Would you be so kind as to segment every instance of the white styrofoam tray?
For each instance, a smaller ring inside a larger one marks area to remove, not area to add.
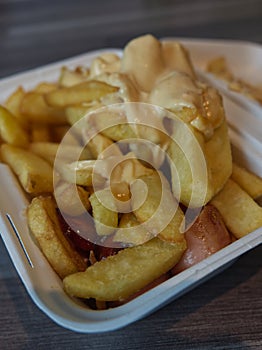
[[[111,309],[99,311],[89,309],[78,300],[71,299],[64,293],[61,281],[47,262],[32,237],[29,233],[24,213],[28,203],[15,177],[6,165],[0,163],[0,186],[1,190],[0,203],[0,233],[15,267],[28,293],[37,306],[54,321],[64,327],[79,332],[88,333],[114,330],[125,326],[141,318],[168,303],[225,268],[243,253],[262,243],[262,228],[261,228],[238,240],[201,262],[181,273],[173,277],[124,305]],[[243,108],[242,104],[223,92],[225,98],[224,103],[230,126],[230,136],[232,141],[234,154],[240,162],[262,177],[262,139],[261,135],[262,125],[262,109],[258,106],[259,114],[254,114],[249,108],[249,104]],[[201,69],[207,60],[212,56],[229,54],[231,62],[237,60],[241,71],[248,75],[249,69],[244,69],[251,59],[254,67],[261,67],[262,48],[256,45],[240,42],[234,42],[179,39],[190,51],[196,66]],[[0,81],[1,93],[0,102],[4,101],[17,86],[22,85],[27,89],[31,88],[41,81],[51,81],[57,79],[60,67],[64,65],[71,67],[79,65],[89,65],[92,59],[104,50],[89,53],[7,78]],[[252,73],[245,78],[253,79]],[[114,52],[121,54],[120,50],[114,50]]]

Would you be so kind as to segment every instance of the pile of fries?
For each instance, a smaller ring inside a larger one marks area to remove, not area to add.
[[[262,195],[262,179],[233,162],[222,100],[218,92],[198,81],[188,53],[179,43],[173,42],[160,43],[156,38],[148,35],[132,40],[125,48],[122,59],[109,52],[94,59],[90,67],[78,67],[72,70],[62,66],[58,81],[41,83],[29,92],[19,86],[0,108],[1,161],[9,165],[16,175],[30,202],[26,213],[29,227],[45,257],[62,280],[66,293],[80,298],[96,300],[98,309],[106,307],[105,302],[125,301],[171,271],[181,259],[187,248],[185,233],[198,217],[203,207],[211,205],[219,211],[227,229],[235,240],[262,226],[262,209],[255,200]],[[189,226],[187,214],[195,212],[194,218]]]

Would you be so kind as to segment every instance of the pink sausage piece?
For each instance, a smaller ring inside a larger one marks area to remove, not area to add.
[[[224,247],[231,243],[231,238],[229,233],[223,221],[222,217],[220,213],[214,206],[209,204],[204,207],[201,212],[199,216],[192,226],[185,232],[185,236],[187,243],[187,249],[184,253],[181,259],[178,263],[172,270],[172,274],[176,274],[201,261]]]

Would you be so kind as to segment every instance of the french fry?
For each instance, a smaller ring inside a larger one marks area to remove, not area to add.
[[[61,230],[57,216],[55,202],[51,197],[35,197],[28,207],[27,212],[28,225],[33,235],[36,239],[43,253],[50,264],[60,277],[63,278],[78,271],[84,271],[86,268],[86,264],[84,260],[69,243]]]
[[[125,245],[130,246],[135,245],[139,245],[144,243],[154,237],[153,236],[153,235],[146,230],[144,226],[140,224],[136,218],[136,216],[131,212],[132,213],[127,213],[123,214],[119,223],[119,228],[114,235],[113,241],[116,242],[120,242]]]
[[[20,86],[7,100],[4,107],[0,107],[0,144],[0,159],[11,167],[26,192],[33,198],[26,213],[29,227],[40,248],[54,270],[63,281],[65,291],[71,296],[83,298],[94,298],[98,309],[126,302],[152,287],[161,278],[167,279],[175,270],[185,251],[189,254],[190,264],[193,260],[188,235],[190,228],[184,235],[187,213],[193,214],[205,206],[192,229],[208,254],[215,252],[213,243],[220,248],[231,243],[231,232],[237,239],[262,226],[262,208],[252,199],[262,195],[262,179],[234,164],[232,169],[232,160],[226,120],[221,95],[213,88],[205,85],[198,81],[186,50],[178,43],[161,43],[154,37],[148,35],[134,40],[127,45],[121,58],[109,53],[98,57],[92,61],[90,68],[78,67],[73,70],[63,66],[58,80],[53,82],[43,82],[27,93]],[[68,237],[63,230],[63,213],[77,224],[87,210],[94,218],[88,229],[92,231],[94,243],[86,242],[72,226]],[[209,66],[230,82],[231,89],[240,90],[247,88],[248,95],[252,92],[251,86],[231,76],[223,59]],[[143,102],[142,108],[133,103],[109,110],[105,107],[120,102]],[[163,111],[144,109],[151,104],[160,107]],[[122,248],[118,253],[110,248],[110,243]],[[163,164],[170,167],[164,169],[166,176],[160,171],[156,172]],[[217,210],[221,213],[229,234],[220,220]],[[184,214],[180,207],[181,203],[190,209]],[[164,152],[168,152],[169,160],[164,164]],[[261,98],[261,90],[253,90],[253,96],[258,93]],[[145,144],[145,140],[154,145]],[[144,96],[149,104],[144,103]]]
[[[26,116],[29,121],[31,122],[44,123],[50,125],[57,125],[66,124],[66,118],[65,113],[62,109],[53,108],[47,105],[44,98],[42,94],[35,92],[27,92],[21,101],[20,110],[21,114]]]
[[[69,164],[65,163],[59,164],[59,172],[64,180],[70,183],[76,184],[82,186],[92,186],[93,182],[93,176],[94,176],[93,172],[96,160],[88,160],[84,161],[77,161]],[[96,180],[99,181],[99,175],[96,174]],[[101,182],[103,180],[102,176],[101,178]]]
[[[25,93],[24,89],[20,86],[9,96],[5,103],[5,107],[17,118],[22,127],[27,131],[28,125],[26,116],[22,115],[20,111],[20,108],[21,102],[25,94]]]
[[[173,192],[184,205],[197,208],[202,206],[209,202],[212,197],[222,188],[232,172],[232,161],[230,144],[227,129],[227,124],[225,119],[219,128],[216,129],[212,138],[206,141],[201,133],[193,128],[182,124],[178,124],[174,131],[172,137],[176,140],[171,142],[168,150],[172,180],[172,188]],[[180,186],[181,192],[177,194],[178,182]]]
[[[118,113],[111,112],[107,110],[101,110],[94,114],[93,122],[98,130],[105,136],[112,140],[117,141],[125,139],[136,138],[137,136],[131,126],[127,123],[125,123],[125,117]]]
[[[28,145],[29,140],[28,136],[26,132],[22,127],[17,119],[4,107],[0,105],[0,140],[1,140],[11,145],[17,146],[20,147],[27,147]]]
[[[45,159],[52,164],[53,164],[57,155],[57,152],[60,144],[59,143],[49,142],[34,142],[30,144],[29,148],[32,152],[41,157]],[[63,158],[63,160],[69,159],[68,160],[70,161],[74,156],[74,154],[80,154],[79,159],[80,160],[85,160],[90,158],[91,156],[90,152],[87,148],[83,148],[79,146],[78,146],[63,144],[63,146],[61,149],[59,153],[59,157]]]
[[[87,145],[87,146],[90,150],[92,154],[95,159],[103,157],[103,152],[107,150],[108,148],[110,151],[110,155],[120,155],[122,154],[117,144],[115,144],[112,140],[107,137],[103,135],[98,133],[93,137],[90,140]]]
[[[73,86],[61,88],[53,91],[45,95],[45,100],[49,106],[55,107],[62,108],[72,105],[78,105],[85,102],[89,102],[95,100],[97,100],[103,96],[107,94],[112,93],[118,90],[118,88],[99,81],[92,81],[90,80]]]
[[[111,210],[100,202],[99,198],[97,197],[98,193],[103,199],[103,201],[107,201],[107,196],[108,194],[106,190],[102,190],[95,193],[93,193],[89,198],[89,200],[91,204],[92,210],[92,214],[95,221],[95,225],[97,234],[100,235],[109,235],[113,232],[114,232],[118,225],[118,212],[116,211],[116,207],[114,206],[115,210]],[[109,205],[111,206],[113,205],[112,200],[111,202],[109,197]]]
[[[33,153],[49,162],[52,166],[53,165],[59,145],[58,143],[44,142],[32,142],[31,144],[30,142],[29,150]]]
[[[262,226],[262,208],[236,183],[233,180],[229,179],[221,191],[211,200],[211,204],[213,204],[220,212],[228,229],[233,233],[235,237],[240,238]]]
[[[19,179],[21,184],[25,191],[31,194],[36,194],[44,192],[53,192],[53,170],[50,164],[43,159],[39,157],[31,152],[8,144],[3,144],[1,147],[1,153],[3,161],[8,164]]]
[[[259,177],[255,174],[240,166],[235,163],[233,163],[233,169],[232,173],[231,178],[247,192],[251,197],[255,199],[261,196],[262,196],[262,178]]]
[[[103,159],[103,157],[96,160],[84,160],[74,161],[71,163],[60,162],[58,158],[59,167],[58,171],[60,172],[62,177],[68,182],[83,186],[92,186],[94,182],[99,183],[103,183],[106,178],[108,174],[106,170],[111,165],[114,160],[118,163],[112,172],[111,181],[117,183],[125,181],[129,182],[133,179],[143,175],[150,174],[152,173],[152,169],[147,168],[140,163],[135,157],[130,157],[129,153],[127,157],[123,157],[117,146],[112,149],[113,154],[110,152],[109,156],[113,156],[109,159]],[[72,156],[72,152],[68,155]]]
[[[184,224],[184,215],[178,204],[173,196],[166,179],[162,176],[160,177],[156,172],[152,175],[139,177],[147,188],[147,196],[143,204],[139,206],[138,202],[140,201],[143,190],[138,182],[131,183],[132,202],[132,206],[134,208],[134,213],[138,221],[144,224],[144,227],[152,234],[166,241],[173,242],[183,242],[185,239],[183,234]]]
[[[61,183],[56,186],[55,192],[56,200],[58,197],[58,202],[60,211],[71,216],[78,216],[91,209],[91,205],[89,199],[89,192],[84,189],[83,187],[77,186],[73,184],[67,183]]]
[[[68,122],[70,125],[74,125],[76,123],[81,119],[88,113],[93,110],[99,108],[101,105],[98,103],[90,103],[92,104],[85,103],[85,104],[73,106],[66,107],[65,110],[66,118]]]
[[[98,262],[91,266],[84,272],[80,273],[76,273],[66,277],[63,281],[65,290],[69,295],[84,298],[94,298],[106,301],[122,300],[127,298],[144,287],[151,282],[165,273],[177,263],[186,248],[185,242],[171,244],[163,241],[157,238],[154,238],[144,244],[122,250],[116,254]]]
[[[85,70],[81,69],[75,70],[73,71],[68,68],[65,66],[61,68],[61,71],[59,79],[59,85],[62,87],[69,87],[80,83],[88,79],[89,75],[89,72],[86,68]]]

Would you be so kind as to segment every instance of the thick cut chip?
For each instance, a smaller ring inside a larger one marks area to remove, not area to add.
[[[93,217],[95,221],[95,225],[96,229],[98,235],[108,235],[115,231],[118,225],[118,213],[111,199],[111,196],[107,199],[109,193],[111,194],[110,189],[109,191],[105,190],[100,190],[92,194],[89,198],[91,204]],[[110,206],[114,206],[115,210],[111,210]]]
[[[31,142],[29,149],[34,153],[45,159],[51,163],[52,164],[54,163],[59,147],[59,143],[49,142],[33,142],[32,144]],[[75,159],[79,154],[79,160],[84,160],[88,159],[92,156],[91,155],[90,151],[86,148],[82,148],[81,146],[76,146],[66,144],[62,144],[64,145],[60,148],[59,155],[60,158],[64,160],[72,160],[76,154]]]
[[[133,213],[132,212],[130,213],[126,213],[122,215],[119,225],[119,228],[114,235],[113,241],[116,242],[120,242],[124,245],[132,246],[135,245],[142,244],[149,240],[149,239],[153,238],[153,235],[148,232],[143,225],[140,224]]]
[[[28,144],[28,136],[27,134],[15,116],[10,113],[7,109],[0,105],[0,140],[4,140],[3,141],[15,146],[22,147],[26,147]]]
[[[228,134],[226,121],[224,120],[221,126],[214,130],[214,134],[211,139],[205,141],[203,135],[198,131],[186,124],[178,124],[172,136],[174,141],[171,142],[168,150],[172,179],[172,188],[173,192],[180,202],[187,206],[195,208],[203,206],[222,188],[232,172],[232,164],[231,149]]]
[[[89,102],[95,100],[97,100],[103,96],[110,93],[117,92],[118,88],[99,81],[90,80],[70,87],[66,87],[60,88],[49,93],[45,95],[45,100],[49,106],[63,108],[72,105],[77,105],[85,102]]]
[[[169,187],[167,180],[162,176],[160,177],[156,172],[152,175],[148,176],[143,176],[137,181],[131,184],[132,202],[133,211],[138,221],[143,224],[146,229],[153,235],[170,242],[183,242],[185,238],[183,234],[184,228],[184,215],[173,195]],[[146,196],[144,201],[140,206],[141,197],[143,193]]]
[[[70,295],[85,298],[95,298],[99,300],[111,301],[116,300],[122,300],[127,298],[141,289],[172,268],[179,260],[186,247],[185,242],[171,244],[163,241],[157,238],[154,238],[144,244],[122,250],[115,255],[102,260],[87,268],[85,272],[73,274],[67,277],[63,280],[65,291]]]
[[[59,144],[50,142],[32,142],[29,147],[29,150],[33,152],[35,154],[46,160],[51,164],[53,164],[55,159],[56,154],[59,146]]]
[[[66,107],[65,110],[66,118],[67,120],[70,125],[74,125],[76,123],[81,119],[89,112],[101,106],[97,103],[91,103],[90,105],[86,104],[80,105],[74,105]]]
[[[15,116],[21,125],[25,129],[29,128],[28,127],[27,120],[26,116],[22,115],[20,111],[20,108],[21,102],[25,94],[25,93],[24,89],[20,86],[9,96],[5,103],[5,107]]]
[[[213,198],[211,202],[220,212],[228,229],[238,238],[240,238],[262,226],[262,208],[236,183],[233,180],[229,179],[221,191]]]
[[[258,198],[258,197],[262,196],[262,178],[259,177],[255,174],[240,166],[235,163],[233,163],[233,169],[232,173],[231,178],[237,183],[253,198]]]
[[[35,92],[27,92],[21,101],[20,110],[21,114],[26,116],[29,121],[34,122],[41,123],[45,123],[53,125],[59,125],[67,123],[64,110],[56,108],[51,107],[47,105],[43,96],[45,95]]]
[[[7,144],[3,144],[1,148],[1,153],[3,161],[9,165],[13,171],[18,177],[25,191],[29,193],[35,194],[45,192],[53,192],[53,170],[51,166],[48,162],[41,158],[31,152]]]
[[[79,271],[84,271],[86,268],[86,263],[84,260],[71,246],[64,235],[60,227],[56,212],[56,208],[54,200],[50,197],[35,197],[32,201],[27,210],[27,215],[29,227],[32,233],[36,239],[43,253],[53,268],[61,278]]]

